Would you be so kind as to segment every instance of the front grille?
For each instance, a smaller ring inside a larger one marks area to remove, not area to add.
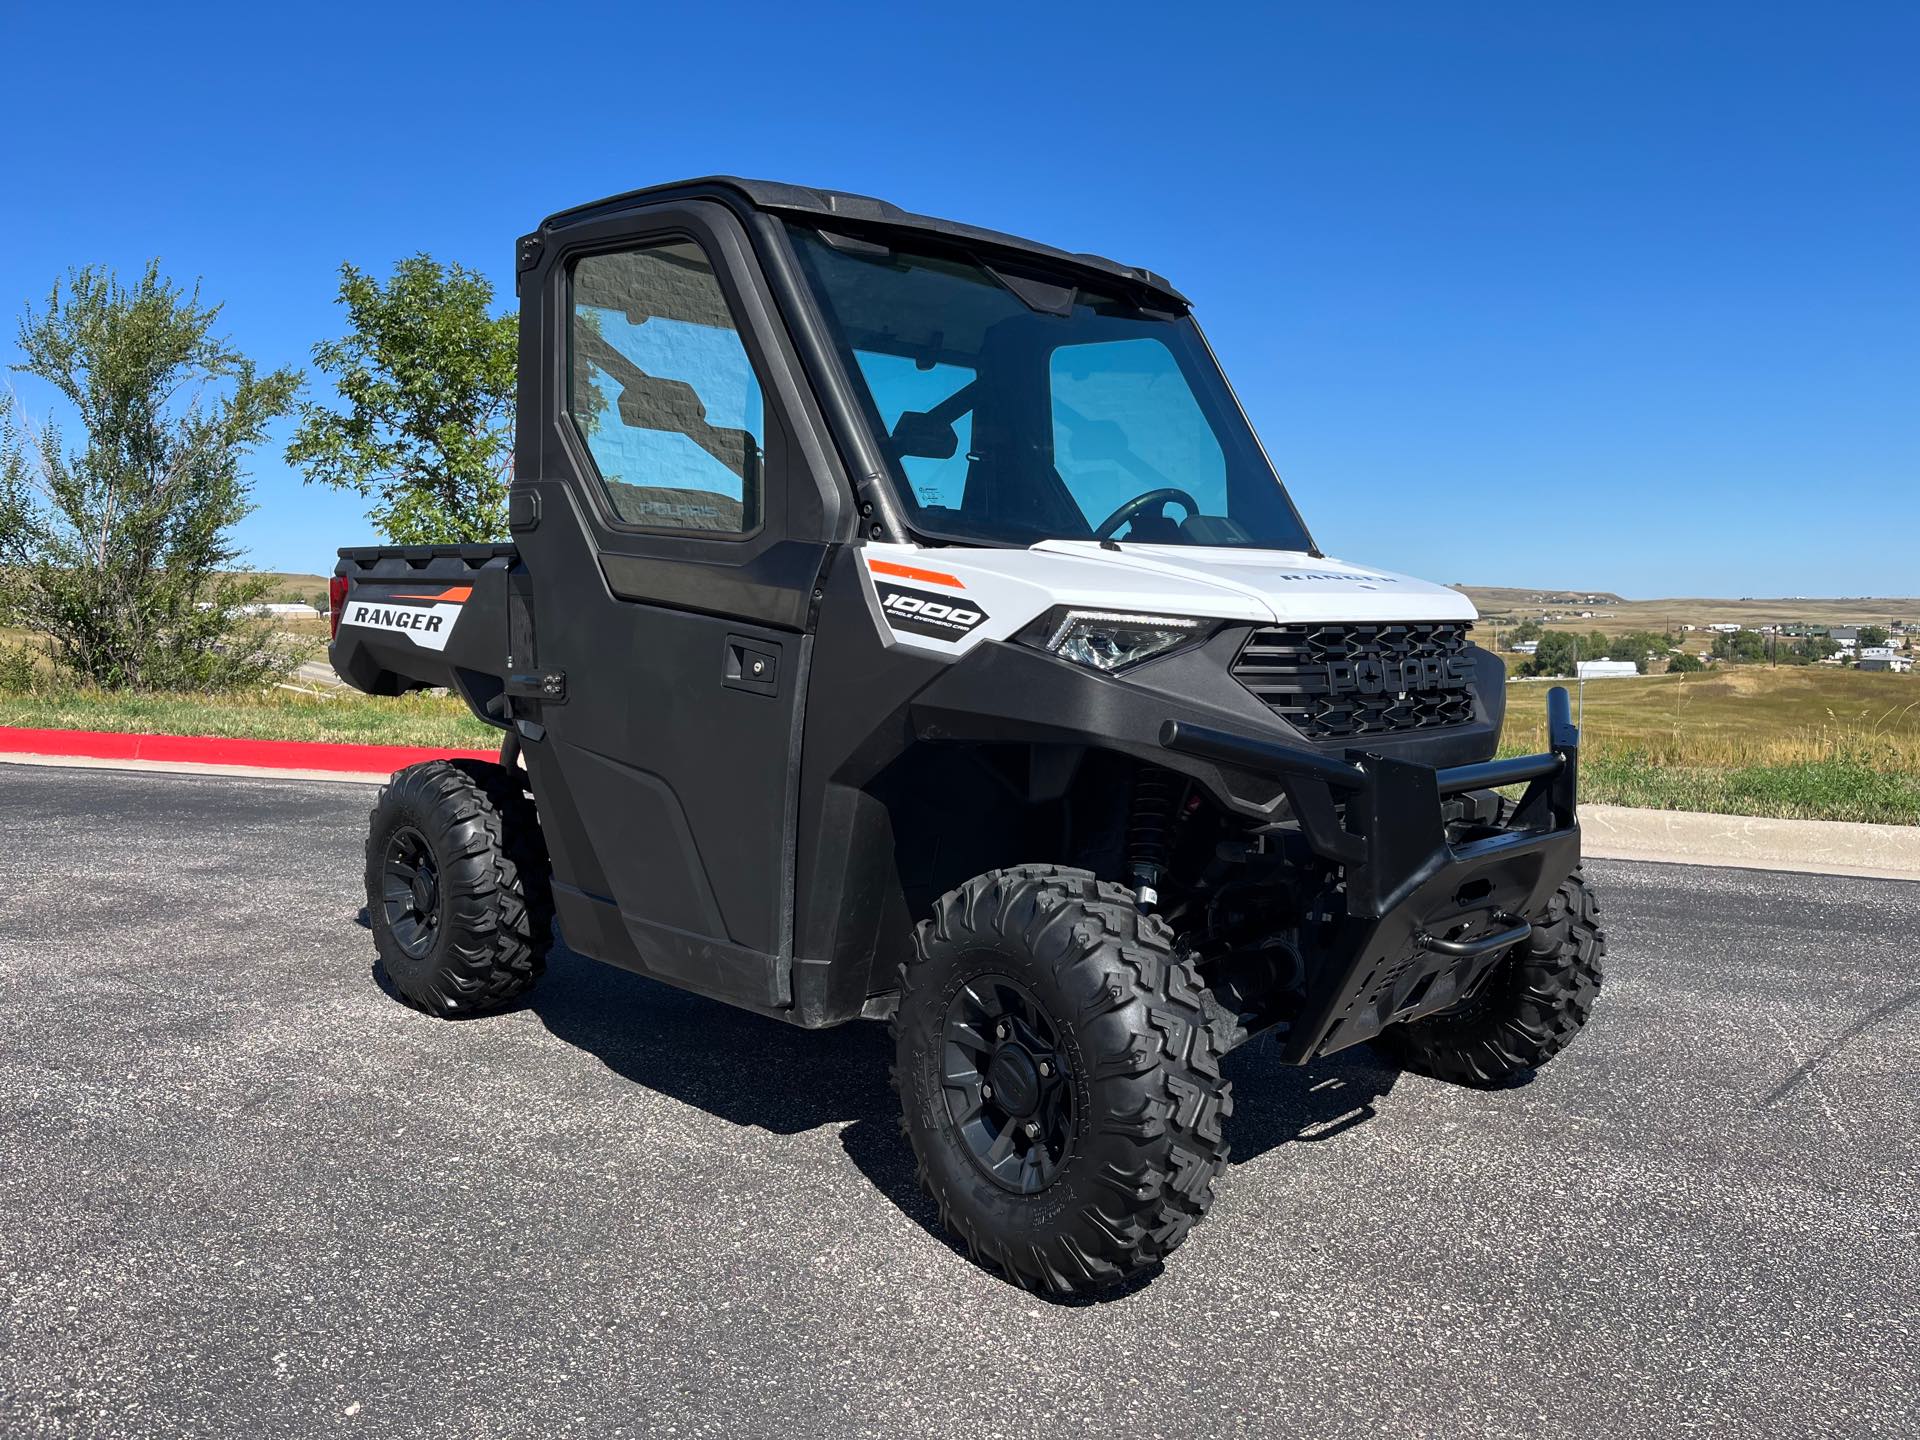
[[[1288,625],[1256,629],[1231,665],[1233,676],[1285,722],[1312,739],[1345,739],[1437,729],[1467,723],[1474,715],[1466,622]]]

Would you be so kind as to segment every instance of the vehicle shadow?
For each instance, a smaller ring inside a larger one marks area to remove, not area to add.
[[[911,1152],[899,1131],[897,1101],[888,1079],[893,1050],[884,1025],[863,1021],[824,1031],[805,1031],[555,947],[545,977],[524,1006],[556,1037],[595,1057],[621,1077],[735,1124],[786,1135],[844,1122],[843,1146],[864,1175],[904,1209],[932,1220],[932,1207],[920,1198]],[[1390,1092],[1402,1072],[1367,1047],[1357,1047],[1303,1068],[1281,1063],[1270,1046],[1257,1042],[1227,1057],[1222,1072],[1234,1085],[1235,1111],[1230,1123],[1231,1164],[1245,1164],[1287,1143],[1324,1143],[1376,1117],[1376,1102]],[[397,994],[376,964],[372,977],[384,992]]]
[[[646,977],[586,959],[556,945],[546,974],[525,1005],[553,1035],[592,1055],[621,1077],[733,1123],[785,1135],[892,1112],[894,1099],[888,1082],[890,1047],[884,1027],[866,1021],[824,1031],[807,1031],[680,990]]]
[[[891,1202],[946,1247],[963,1256],[965,1251],[940,1225],[937,1211],[918,1186],[912,1153],[899,1128],[897,1103],[889,1078],[893,1050],[885,1025],[862,1021],[823,1031],[803,1030],[581,957],[556,945],[546,975],[525,1006],[556,1037],[592,1055],[623,1078],[732,1123],[786,1136],[840,1123],[842,1147],[855,1168]]]
[[[1222,1072],[1234,1085],[1234,1112],[1229,1124],[1230,1164],[1243,1165],[1289,1143],[1319,1143],[1336,1138],[1376,1118],[1375,1102],[1389,1094],[1402,1072],[1367,1046],[1354,1047],[1304,1067],[1283,1064],[1272,1046],[1256,1042],[1228,1056]]]
[[[906,1216],[957,1255],[966,1252],[940,1225],[937,1209],[918,1185],[913,1154],[900,1130],[897,1103],[888,1078],[893,1051],[885,1026],[863,1021],[824,1031],[803,1031],[556,948],[546,976],[524,1006],[555,1036],[593,1056],[621,1077],[735,1124],[785,1136],[839,1123],[842,1149],[853,1166]],[[1390,1091],[1401,1073],[1364,1046],[1304,1068],[1283,1065],[1270,1047],[1255,1044],[1229,1057],[1223,1069],[1234,1085],[1235,1112],[1230,1123],[1231,1164],[1245,1164],[1289,1143],[1318,1143],[1333,1139],[1374,1118],[1376,1102]],[[1151,1280],[1145,1276],[1102,1299],[1119,1298]]]

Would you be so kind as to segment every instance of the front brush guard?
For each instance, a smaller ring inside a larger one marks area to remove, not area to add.
[[[1463,999],[1502,955],[1535,935],[1529,918],[1544,915],[1554,892],[1578,864],[1577,780],[1579,735],[1564,686],[1548,692],[1548,752],[1441,769],[1357,750],[1342,759],[1247,735],[1169,720],[1159,730],[1161,747],[1280,781],[1311,849],[1344,869],[1346,912],[1329,945],[1310,963],[1305,1000],[1292,1017],[1279,1046],[1283,1060],[1298,1064],[1373,1037],[1388,1025],[1431,1014]],[[1509,813],[1491,805],[1492,822],[1447,816],[1442,799],[1519,783],[1528,787]]]

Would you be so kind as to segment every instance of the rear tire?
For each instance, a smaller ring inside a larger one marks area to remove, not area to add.
[[[1576,1037],[1588,1020],[1601,987],[1606,938],[1601,926],[1598,899],[1580,868],[1559,886],[1531,941],[1511,950],[1464,1002],[1432,1016],[1390,1028],[1376,1038],[1375,1047],[1404,1068],[1466,1087],[1493,1089],[1510,1084],[1548,1062]]]
[[[901,969],[901,998],[893,1023],[897,1062],[893,1075],[921,1183],[972,1258],[1027,1288],[1065,1298],[1096,1295],[1156,1268],[1204,1214],[1229,1151],[1221,1127],[1233,1108],[1199,980],[1161,920],[1139,915],[1131,892],[1079,870],[1033,865],[986,873],[943,897],[916,933],[914,957]]]
[[[550,868],[534,807],[516,775],[488,761],[430,761],[400,770],[381,791],[372,812],[366,854],[368,916],[383,973],[403,999],[427,1013],[449,1018],[496,1011],[518,1001],[541,976],[553,933]]]

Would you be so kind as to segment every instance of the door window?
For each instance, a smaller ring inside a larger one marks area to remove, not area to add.
[[[578,259],[571,269],[568,410],[592,458],[614,515],[622,523],[646,528],[744,534],[759,527],[766,429],[763,393],[709,261],[692,241],[675,241]]]

